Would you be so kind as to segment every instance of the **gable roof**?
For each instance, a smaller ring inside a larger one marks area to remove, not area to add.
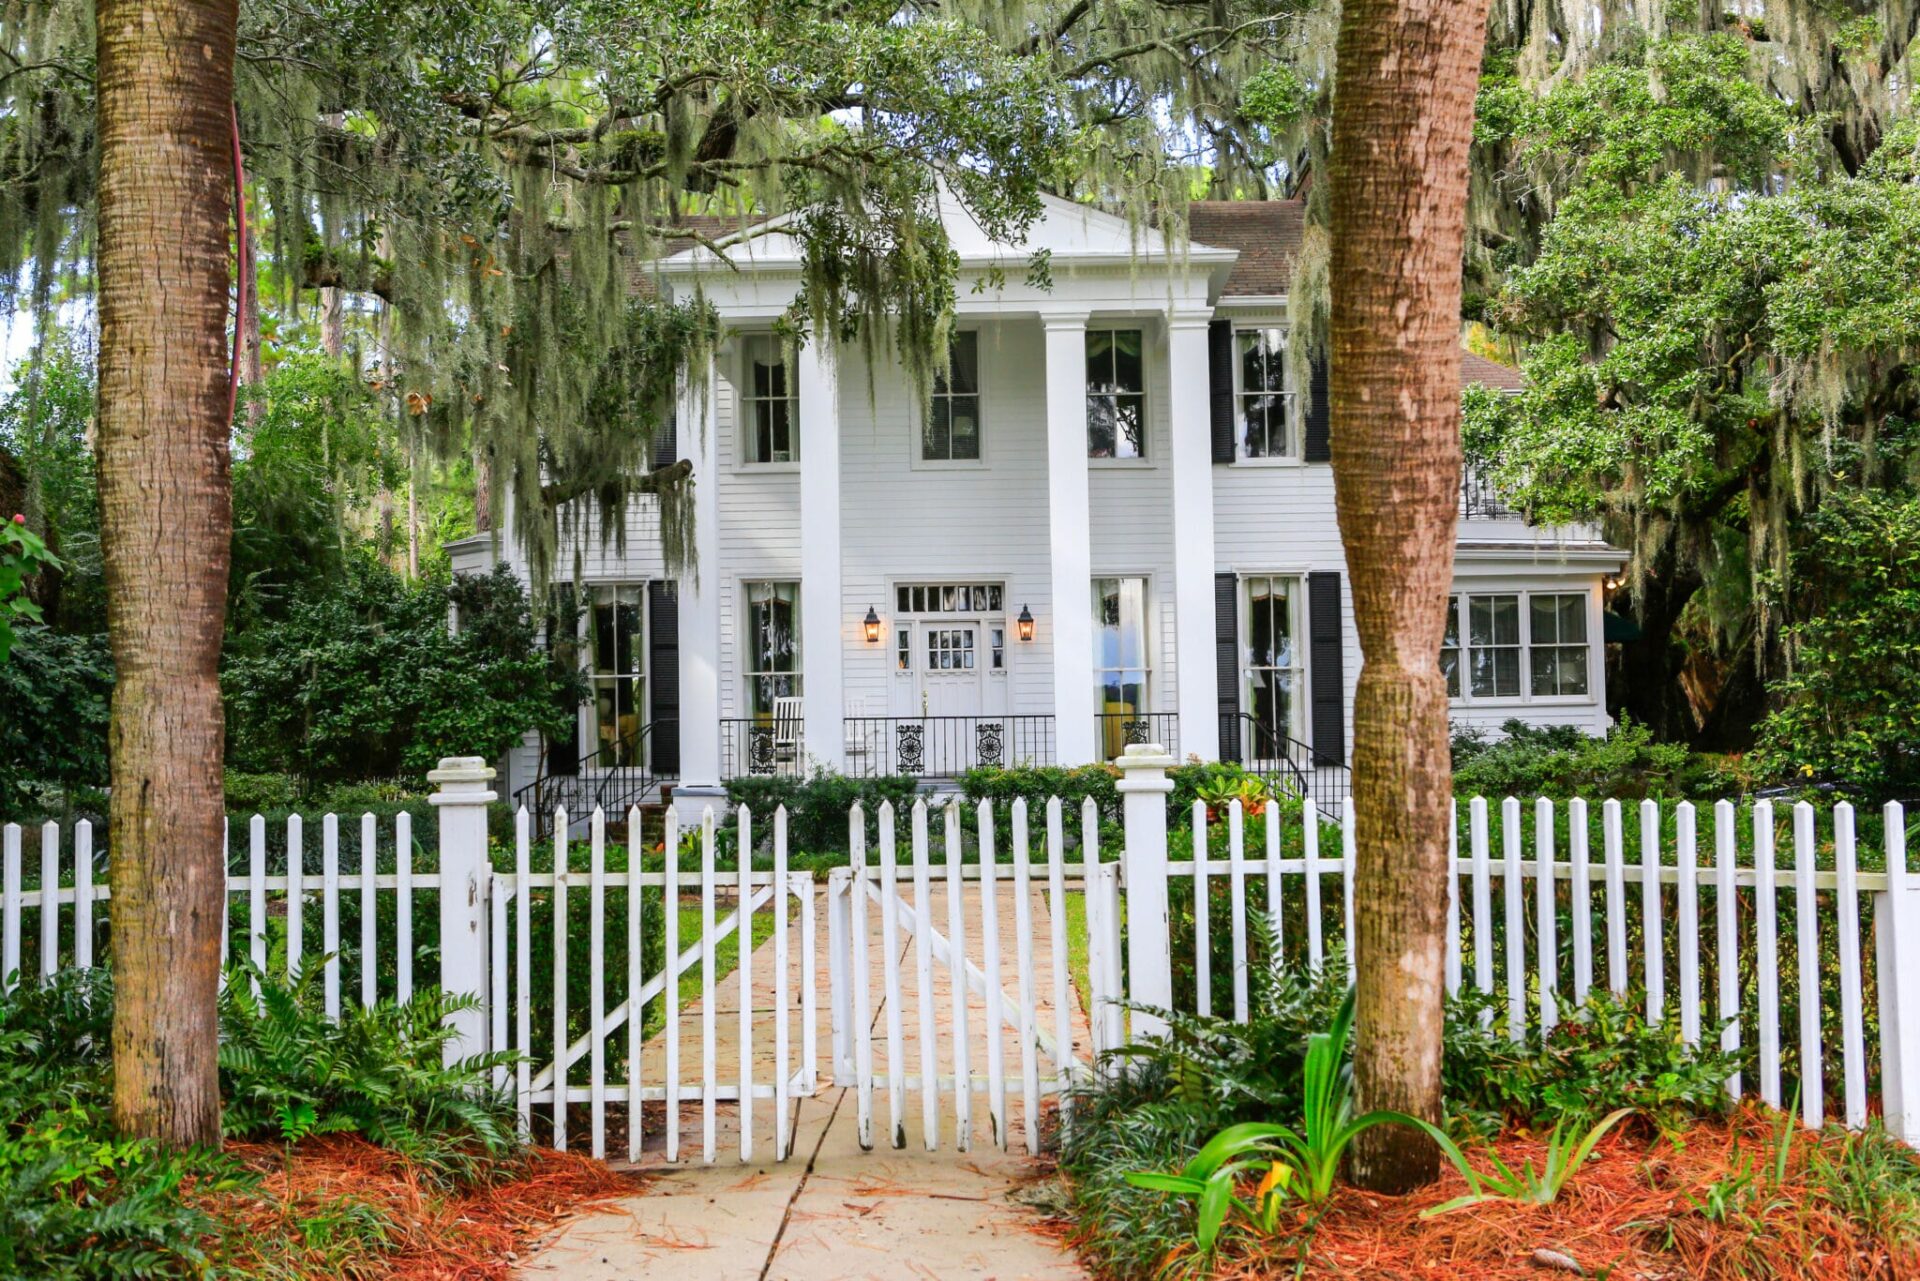
[[[1238,250],[1239,257],[1221,290],[1221,297],[1274,297],[1289,293],[1296,259],[1301,249],[1305,216],[1304,200],[1295,199],[1270,201],[1197,201],[1188,205],[1188,233],[1193,244]]]

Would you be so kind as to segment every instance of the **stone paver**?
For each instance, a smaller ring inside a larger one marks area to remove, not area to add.
[[[1036,1216],[1013,1196],[1039,1174],[1025,1156],[1018,1037],[1010,1027],[1004,1037],[1011,1150],[1003,1154],[989,1142],[987,1093],[972,1093],[974,1145],[967,1154],[954,1151],[954,1097],[950,1088],[939,1095],[939,1150],[924,1150],[920,1090],[908,1089],[902,1108],[907,1147],[889,1148],[886,1088],[874,1090],[874,1151],[858,1147],[856,1091],[831,1083],[793,1105],[793,1155],[784,1163],[773,1162],[773,1103],[762,1099],[754,1106],[755,1160],[740,1162],[738,1111],[729,1103],[717,1107],[716,1164],[701,1165],[700,1105],[682,1108],[681,1164],[665,1163],[658,1116],[649,1116],[641,1168],[651,1177],[645,1192],[570,1223],[522,1268],[519,1275],[601,1281],[673,1277],[678,1281],[824,1281],[828,1278],[936,1278],[940,1281],[1054,1281],[1085,1276],[1070,1253],[1043,1232]],[[771,943],[753,957],[752,1055],[758,1080],[771,1079],[774,1013]],[[919,1076],[919,1005],[914,938],[900,931],[902,1061],[910,1078]],[[738,1080],[740,983],[732,978],[715,985],[717,1078]],[[1040,1027],[1051,1035],[1054,1025],[1046,896],[1036,889],[1033,899],[1035,988]],[[868,913],[874,1063],[880,1073],[886,1065],[882,936],[877,906]],[[936,960],[930,994],[935,1009],[940,1075],[953,1073],[952,1001],[948,967]],[[698,1003],[682,1011],[682,1078],[698,1089],[702,1039]],[[824,921],[819,932],[819,1055],[822,1082],[832,1079]],[[1012,886],[998,893],[1004,988],[1017,992]],[[968,1001],[971,1070],[983,1081],[986,1073],[985,999],[975,991]],[[963,897],[971,958],[984,968],[978,886],[969,885]],[[790,970],[791,1027],[796,1068],[802,1047],[798,930]],[[662,1079],[664,1033],[648,1045],[642,1068],[651,1083]],[[1073,1040],[1084,1056],[1089,1033],[1076,997],[1069,999]],[[945,888],[936,881],[932,915],[943,934],[947,925]]]

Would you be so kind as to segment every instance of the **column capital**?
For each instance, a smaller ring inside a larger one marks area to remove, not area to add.
[[[1086,312],[1065,313],[1043,312],[1040,317],[1043,327],[1049,331],[1064,331],[1085,330],[1090,322]]]
[[[1204,329],[1217,317],[1212,309],[1181,309],[1168,312],[1165,322],[1170,330],[1193,329]]]

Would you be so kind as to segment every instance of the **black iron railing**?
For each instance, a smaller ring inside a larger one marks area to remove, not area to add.
[[[771,717],[723,718],[719,723],[720,731],[721,775],[723,779],[747,776],[796,775],[809,773],[809,763],[802,737],[803,721],[792,721],[790,729],[782,730]]]
[[[1461,475],[1459,515],[1466,518],[1505,518],[1517,516],[1521,514],[1507,504],[1494,487],[1481,464],[1469,458],[1464,464]]]
[[[1056,757],[1053,715],[1006,715],[969,716],[851,717],[845,719],[847,774],[858,777],[901,775],[932,779],[953,779],[973,768],[1054,764]]]
[[[1177,758],[1180,754],[1178,713],[1169,712],[1121,713],[1098,713],[1095,717],[1095,754],[1097,759],[1109,762],[1123,754],[1129,745],[1155,743],[1164,747]]]
[[[1250,772],[1262,778],[1271,794],[1312,800],[1322,812],[1333,813],[1350,792],[1350,778],[1346,762],[1320,761],[1311,747],[1246,713],[1222,714],[1220,727],[1222,760],[1237,760]]]
[[[571,820],[588,816],[596,807],[605,810],[610,821],[623,821],[629,808],[653,800],[662,777],[654,768],[657,747],[669,734],[677,734],[677,720],[660,718],[641,727],[626,738],[608,744],[579,760],[575,770],[565,773],[548,773],[544,748],[540,771],[532,782],[514,791],[513,806],[528,808],[537,836],[549,835],[555,810],[565,809]]]

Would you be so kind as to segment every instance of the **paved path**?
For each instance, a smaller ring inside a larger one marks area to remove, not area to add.
[[[808,1281],[921,1278],[943,1281],[1064,1281],[1086,1275],[1020,1198],[1021,1190],[1045,1175],[1025,1158],[1017,1036],[1005,1036],[1011,1150],[1004,1154],[991,1144],[986,1093],[972,1095],[974,1145],[969,1153],[956,1153],[952,1091],[939,1098],[940,1148],[925,1151],[918,1091],[905,1098],[906,1149],[887,1147],[888,1109],[885,1089],[874,1092],[874,1151],[858,1147],[856,1091],[832,1084],[795,1104],[792,1157],[782,1164],[772,1161],[773,1104],[763,1099],[755,1107],[755,1161],[740,1163],[737,1108],[722,1104],[715,1166],[700,1165],[700,1106],[683,1108],[681,1165],[667,1165],[652,1116],[640,1167],[652,1176],[646,1192],[571,1222],[520,1270],[520,1277],[620,1281]],[[736,978],[716,987],[716,1055],[725,1081],[739,1059],[740,986]],[[754,1059],[770,1053],[774,1015],[771,947],[756,951],[752,986]],[[912,937],[901,932],[903,1060],[910,1075],[918,1075],[918,1002]],[[1045,895],[1034,894],[1035,958],[1040,1027],[1053,1029]],[[878,911],[869,914],[876,1070],[884,1071],[885,1016]],[[934,990],[942,1073],[951,1073],[950,996],[945,965],[936,964]],[[998,900],[1006,991],[1015,991],[1012,888],[1004,885]],[[985,1079],[984,1001],[975,993],[970,1001],[972,1071]],[[682,1060],[698,1071],[700,1012],[697,1005],[682,1012]],[[978,887],[967,886],[970,955],[980,964]],[[1076,998],[1071,1001],[1073,1036],[1084,1055],[1087,1023]],[[662,1051],[652,1042],[642,1060],[650,1070]],[[820,1048],[825,1069],[829,1049],[823,1009]],[[793,1023],[796,1053],[800,1042],[797,995]]]

